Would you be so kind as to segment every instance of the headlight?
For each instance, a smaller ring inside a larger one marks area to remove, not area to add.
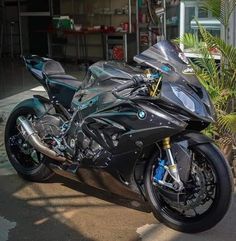
[[[171,86],[171,88],[176,97],[182,102],[185,107],[186,108],[193,112],[196,112],[196,107],[193,99],[192,99],[184,92],[177,87],[175,87]]]

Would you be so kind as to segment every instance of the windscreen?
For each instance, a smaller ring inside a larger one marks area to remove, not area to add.
[[[177,80],[186,81],[194,85],[198,86],[200,85],[188,60],[184,54],[178,46],[171,43],[171,42],[165,40],[157,43],[141,53],[141,54],[135,56],[133,60],[142,65],[146,65],[154,68],[169,76],[170,81]]]
[[[152,62],[154,65],[154,61],[156,62],[156,66],[159,68],[164,64],[165,64],[169,65],[178,70],[181,70],[186,67],[189,63],[188,59],[186,58],[184,54],[178,46],[171,43],[171,42],[165,40],[159,42],[152,46],[148,49],[144,51],[140,54],[134,57],[134,60],[139,63],[146,62]]]

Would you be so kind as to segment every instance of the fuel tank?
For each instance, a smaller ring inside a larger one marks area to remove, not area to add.
[[[123,84],[131,79],[135,75],[144,73],[141,69],[132,67],[128,65],[119,62],[111,61],[108,62],[104,61],[100,61],[90,66],[87,74],[84,80],[82,85],[82,89],[74,95],[72,102],[72,108],[76,109],[79,108],[82,110],[83,117],[84,117],[90,114],[106,107],[116,101],[116,99],[111,92],[112,89],[118,85]]]

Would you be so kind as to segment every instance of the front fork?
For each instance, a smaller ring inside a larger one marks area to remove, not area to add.
[[[177,165],[174,160],[171,150],[170,138],[165,138],[163,141],[163,149],[165,150],[167,158],[168,164],[168,166],[166,161],[162,160],[158,163],[158,167],[156,169],[154,177],[154,181],[164,186],[166,186],[177,191],[181,191],[184,187],[182,182],[180,178],[178,170]],[[166,181],[168,174],[172,177],[173,181],[171,183]]]

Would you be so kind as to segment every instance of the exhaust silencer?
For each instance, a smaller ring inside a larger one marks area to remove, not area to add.
[[[17,118],[17,125],[21,127],[22,128],[21,133],[26,141],[30,143],[37,151],[52,159],[63,162],[66,161],[66,158],[62,156],[59,156],[56,152],[52,150],[43,143],[42,143],[41,139],[31,126],[31,123],[23,116],[21,116]]]

